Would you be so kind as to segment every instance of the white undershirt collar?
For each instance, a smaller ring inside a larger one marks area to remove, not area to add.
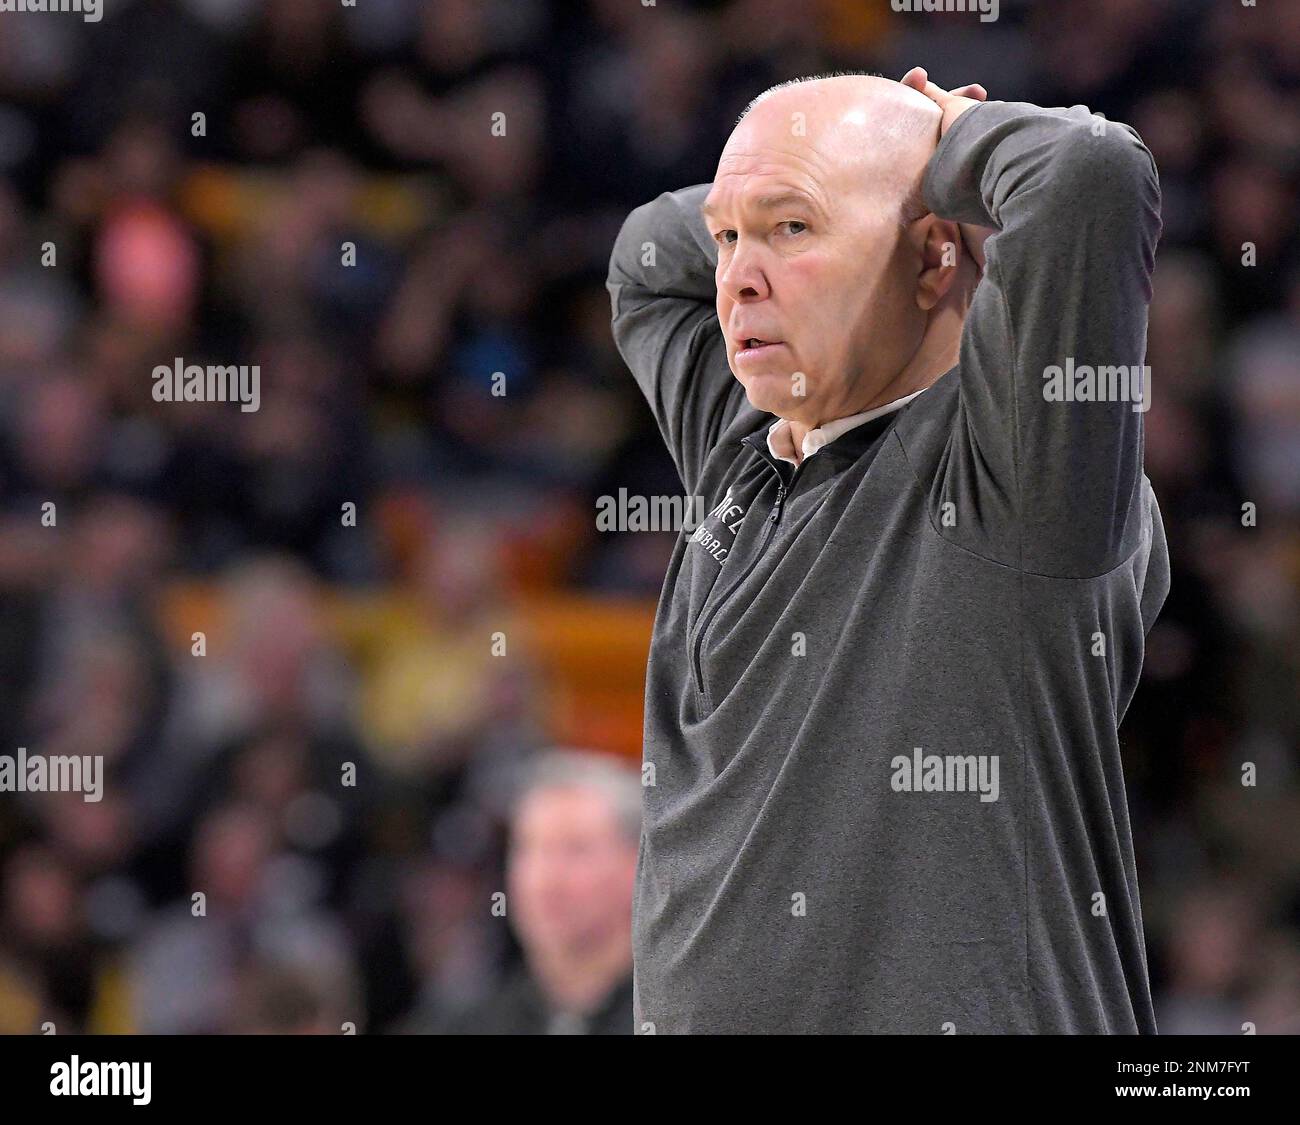
[[[872,409],[828,422],[809,430],[805,435],[802,444],[802,454],[804,458],[814,455],[823,447],[858,426],[899,409],[923,392],[926,388]],[[769,451],[779,459],[797,465],[789,420],[779,418],[768,430],[767,440]]]

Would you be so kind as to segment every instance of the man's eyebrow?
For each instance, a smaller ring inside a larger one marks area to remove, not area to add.
[[[771,210],[792,204],[808,206],[819,212],[822,210],[816,200],[806,193],[799,191],[792,190],[759,196],[753,202],[753,206],[759,210]],[[701,206],[701,214],[706,217],[715,215],[718,209],[706,199]]]

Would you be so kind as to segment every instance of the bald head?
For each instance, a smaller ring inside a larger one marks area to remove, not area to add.
[[[915,90],[879,76],[851,74],[816,78],[800,78],[775,86],[757,96],[742,113],[719,161],[719,174],[743,167],[747,157],[769,151],[817,165],[826,191],[862,190],[882,206],[897,205],[897,217],[906,222],[919,216],[919,181],[938,141],[941,113],[935,103]]]

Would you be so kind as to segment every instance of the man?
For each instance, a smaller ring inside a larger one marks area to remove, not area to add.
[[[513,812],[507,870],[507,916],[524,950],[525,962],[485,1004],[438,1029],[450,1033],[531,1034],[631,1034],[632,1004],[630,912],[640,825],[640,794],[637,773],[606,757],[571,751],[552,751],[542,759],[525,784]]]
[[[1168,590],[1167,552],[1157,506],[1142,469],[1142,421],[1150,386],[1116,376],[1141,371],[1160,196],[1153,160],[1134,132],[1086,111],[986,101],[980,86],[946,93],[917,68],[901,84],[860,74],[795,81],[760,95],[727,141],[713,183],[665,194],[631,213],[613,249],[609,277],[615,339],[652,409],[689,494],[703,496],[708,519],[676,545],[663,589],[648,666],[643,814],[633,925],[637,1030],[644,1032],[1155,1032],[1117,729],[1137,685],[1145,637]],[[1076,382],[1099,366],[1111,369],[1100,395]]]

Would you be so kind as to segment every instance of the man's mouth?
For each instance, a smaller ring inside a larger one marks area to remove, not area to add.
[[[783,346],[783,341],[771,341],[749,336],[741,340],[733,360],[739,370],[754,372],[773,370],[772,366]]]

